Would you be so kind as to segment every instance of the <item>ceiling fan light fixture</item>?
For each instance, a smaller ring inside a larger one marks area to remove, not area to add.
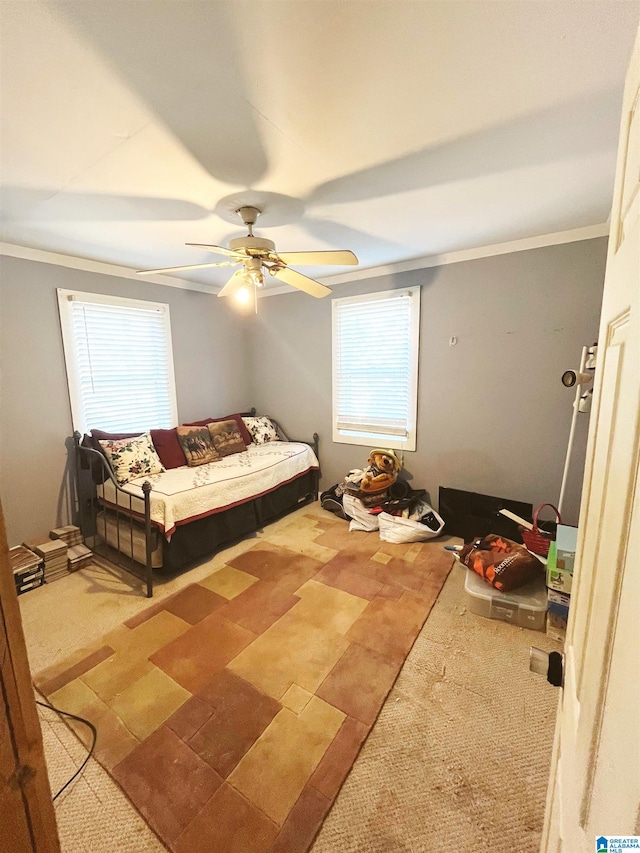
[[[261,260],[257,259],[249,259],[244,263],[245,268],[242,274],[246,281],[257,287],[262,287],[264,284],[264,277]]]
[[[251,293],[248,285],[244,284],[236,291],[235,296],[236,301],[241,304],[246,304],[251,297]]]

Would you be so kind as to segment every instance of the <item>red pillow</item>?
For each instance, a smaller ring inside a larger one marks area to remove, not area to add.
[[[186,426],[206,426],[210,423],[215,423],[230,420],[235,420],[238,426],[238,429],[246,446],[252,445],[252,440],[250,435],[241,415],[237,413],[219,418],[207,418],[201,421],[184,424]]]
[[[163,465],[166,469],[172,469],[186,465],[186,458],[178,440],[176,428],[171,429],[154,429],[150,430],[152,440],[158,454]]]

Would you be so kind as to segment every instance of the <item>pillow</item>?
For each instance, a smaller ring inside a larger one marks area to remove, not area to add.
[[[111,433],[96,429],[91,429],[92,444],[93,448],[101,452],[104,452],[100,444],[101,441],[115,441],[127,438],[138,437],[142,434],[139,432]]]
[[[254,443],[260,445],[272,441],[280,440],[276,427],[268,417],[245,417],[243,420]]]
[[[152,429],[150,432],[153,443],[163,466],[167,469],[172,469],[186,465],[186,458],[178,439],[176,428],[171,429]]]
[[[248,431],[241,414],[237,413],[220,418],[206,418],[201,421],[184,424],[187,426],[206,426],[210,423],[222,422],[229,420],[235,420],[245,445],[248,446],[252,443],[252,438]]]
[[[100,440],[99,443],[111,465],[119,484],[123,485],[136,478],[152,474],[160,473],[165,470],[154,447],[149,433],[145,433],[136,437],[128,437],[117,440]]]
[[[183,425],[176,428],[178,439],[183,450],[188,466],[193,467],[220,460],[222,457],[213,443],[213,439],[206,426],[191,426]]]
[[[252,439],[243,420],[242,415],[238,413],[229,415],[225,418],[215,419],[216,421],[235,420],[240,434],[245,445],[248,446],[252,443]]]
[[[246,451],[246,446],[239,431],[237,423],[233,418],[229,420],[217,421],[208,424],[208,429],[215,447],[221,457]]]

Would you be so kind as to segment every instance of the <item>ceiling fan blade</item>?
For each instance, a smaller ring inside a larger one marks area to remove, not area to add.
[[[199,264],[178,266],[166,268],[146,270],[137,270],[136,274],[142,276],[156,274],[162,274],[172,272],[221,266],[233,265],[240,261],[226,261],[224,262],[216,262]]]
[[[340,250],[338,251],[287,252],[283,253],[278,252],[277,255],[285,264],[304,265],[356,265],[360,262],[354,253],[348,250]]]
[[[210,244],[190,243],[186,243],[185,245],[193,247],[202,248],[212,252],[240,259],[245,259],[246,254],[215,245]]]
[[[243,276],[244,270],[237,270],[217,294],[218,297],[229,296],[233,294],[245,281],[244,274]]]
[[[312,279],[294,270],[285,267],[272,272],[276,277],[284,282],[317,298],[325,297],[331,293],[331,289]]]

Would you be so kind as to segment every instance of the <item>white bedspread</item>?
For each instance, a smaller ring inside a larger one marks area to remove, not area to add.
[[[140,477],[121,487],[133,496],[132,511],[137,514],[144,515],[142,484],[147,480],[152,483],[151,500],[151,519],[161,527],[168,538],[177,526],[229,508],[265,494],[319,466],[313,450],[305,443],[276,441],[261,445],[250,445],[245,452],[228,456],[219,461],[195,467],[184,466],[158,474]],[[117,493],[113,483],[109,480],[98,488],[98,495],[109,505],[129,508],[129,498]]]

